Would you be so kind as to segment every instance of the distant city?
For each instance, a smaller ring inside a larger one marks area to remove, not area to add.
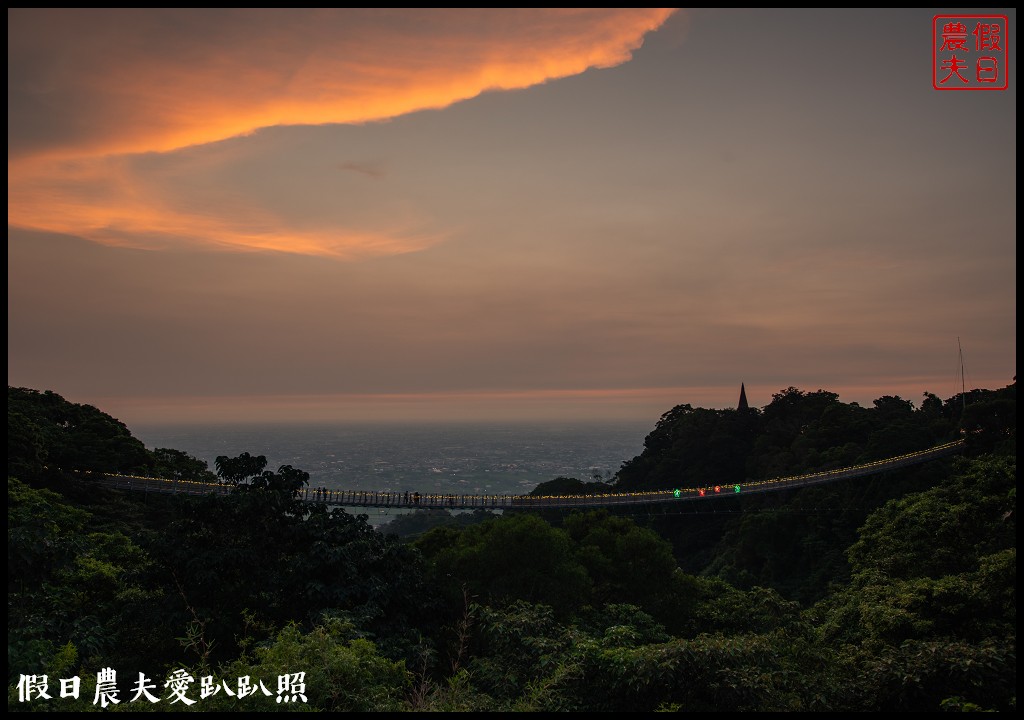
[[[523,423],[369,424],[153,426],[132,427],[133,434],[150,449],[165,447],[180,450],[207,462],[212,471],[217,456],[234,457],[244,452],[266,456],[269,469],[289,464],[310,474],[309,486],[340,490],[414,491],[443,493],[510,494],[526,493],[541,483],[560,477],[573,477],[583,480],[611,480],[623,462],[641,453],[645,436],[654,428],[651,422],[597,422],[589,423]]]

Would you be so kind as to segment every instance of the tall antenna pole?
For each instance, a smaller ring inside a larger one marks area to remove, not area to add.
[[[958,337],[958,346],[960,365],[960,371],[962,390],[962,412],[965,412],[966,404],[965,379],[964,367],[962,349],[959,336]]]

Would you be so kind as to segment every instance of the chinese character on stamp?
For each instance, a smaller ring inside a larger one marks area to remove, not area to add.
[[[1008,86],[1008,17],[1003,15],[937,15],[933,17],[933,87],[938,90],[1005,90]]]

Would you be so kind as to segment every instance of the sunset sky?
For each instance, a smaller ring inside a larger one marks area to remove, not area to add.
[[[966,387],[999,389],[1016,375],[1016,10],[970,10],[1008,16],[1008,90],[945,92],[933,88],[932,17],[950,10],[396,9],[8,9],[8,385],[54,391],[72,402],[92,404],[128,424],[253,420],[651,419],[679,404],[734,408],[743,382],[750,404],[761,408],[786,387],[829,390],[862,405],[889,394],[919,403],[925,391],[947,398],[959,391],[961,346]]]

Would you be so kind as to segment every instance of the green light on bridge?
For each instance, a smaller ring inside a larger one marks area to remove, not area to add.
[[[675,498],[677,498],[681,497],[681,490],[677,488],[677,489],[674,490],[673,494]]]
[[[741,486],[740,484],[736,484],[735,486],[734,484],[734,492],[736,493],[740,493],[741,491]]]

